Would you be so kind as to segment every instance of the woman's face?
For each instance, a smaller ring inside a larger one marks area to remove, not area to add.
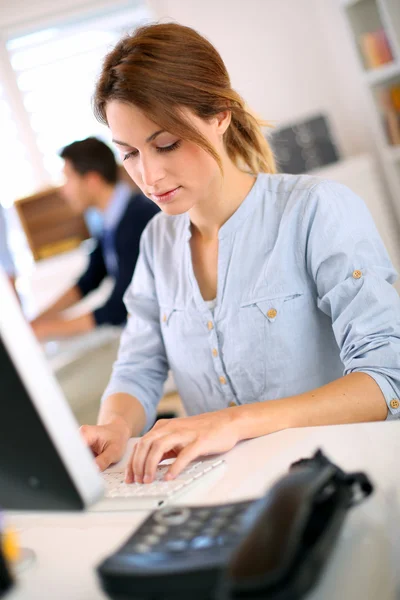
[[[193,142],[182,140],[167,131],[163,131],[137,107],[117,101],[110,101],[106,109],[107,120],[111,130],[114,142],[120,152],[124,167],[132,179],[145,195],[153,201],[166,213],[172,215],[181,214],[206,201],[211,202],[221,184],[221,175],[218,165],[213,157]],[[209,121],[205,121],[187,110],[186,114],[192,123],[210,142],[220,155],[223,151],[223,135],[229,123],[229,118],[223,119],[217,117]]]

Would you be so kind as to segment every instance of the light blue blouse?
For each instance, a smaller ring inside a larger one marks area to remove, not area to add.
[[[125,295],[125,302],[130,316],[122,336],[119,355],[103,399],[112,393],[123,392],[136,396],[144,407],[147,417],[146,430],[152,426],[168,369],[172,370],[178,390],[188,415],[221,409],[233,402],[238,405],[287,397],[314,389],[354,371],[369,373],[381,388],[388,406],[388,419],[400,416],[400,299],[392,284],[397,276],[364,202],[344,185],[309,176],[260,174],[250,192],[237,210],[219,230],[218,278],[215,310],[211,311],[202,297],[193,271],[189,241],[191,236],[189,215],[168,216],[162,213],[152,219],[142,236],[141,252],[132,282]]]

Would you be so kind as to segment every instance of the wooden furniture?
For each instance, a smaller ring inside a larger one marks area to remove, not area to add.
[[[30,196],[17,200],[15,204],[19,217],[35,260],[39,260],[75,248],[84,240],[90,237],[89,232],[85,223],[83,216],[74,214],[67,202],[60,193],[60,188],[53,187]]]

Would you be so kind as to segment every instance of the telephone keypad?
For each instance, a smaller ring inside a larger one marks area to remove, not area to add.
[[[242,518],[244,514],[253,501],[245,501],[229,505],[205,507],[187,507],[183,508],[170,506],[153,513],[130,538],[123,547],[126,552],[141,554],[148,553],[154,555],[160,553],[175,554],[183,552],[196,552],[208,548],[234,545],[238,540],[243,529]]]

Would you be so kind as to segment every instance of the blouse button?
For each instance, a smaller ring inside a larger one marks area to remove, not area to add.
[[[352,275],[354,279],[360,279],[362,276],[362,272],[359,270],[354,270]]]
[[[229,407],[233,407],[237,406],[235,402],[234,401],[230,401],[232,402],[229,402]]]
[[[223,385],[227,384],[226,383],[226,380],[224,376],[220,376],[219,379],[220,383]]]
[[[209,330],[212,330],[214,326],[213,325],[212,321],[208,321],[207,326]]]
[[[272,319],[276,317],[277,315],[277,310],[273,308],[269,310],[268,309],[267,316]]]
[[[163,322],[165,323],[167,320],[167,316],[164,312],[162,319]]]
[[[391,408],[395,409],[399,408],[400,405],[399,400],[398,400],[394,398],[394,399],[391,400],[390,404]]]
[[[212,351],[212,353],[213,357],[217,357],[218,356],[218,352],[216,348],[215,347]]]

